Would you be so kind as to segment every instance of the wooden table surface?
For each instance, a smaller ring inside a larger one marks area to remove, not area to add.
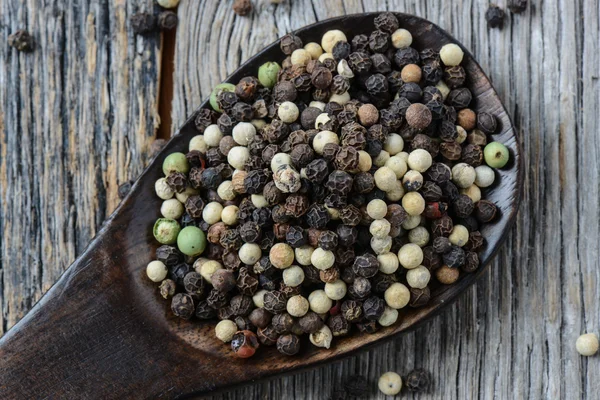
[[[530,0],[529,10],[521,14],[508,14],[504,30],[488,29],[484,17],[489,2],[484,0],[312,0],[284,0],[279,6],[267,0],[254,0],[255,10],[249,17],[237,17],[231,10],[232,1],[181,0],[174,50],[172,101],[168,105],[171,68],[165,67],[171,41],[157,34],[134,37],[128,19],[135,12],[153,10],[153,0],[55,0],[0,0],[0,336],[9,329],[35,304],[83,249],[118,203],[117,185],[137,176],[148,159],[149,150],[163,118],[162,132],[174,131],[219,81],[262,47],[291,30],[336,15],[388,9],[416,14],[439,24],[470,49],[494,83],[519,132],[526,160],[524,201],[510,239],[482,279],[444,313],[411,334],[363,354],[332,365],[213,397],[217,399],[325,399],[345,376],[361,373],[375,381],[381,373],[392,370],[404,375],[416,366],[432,371],[433,390],[414,398],[485,399],[529,398],[598,399],[600,391],[600,356],[582,359],[573,348],[576,338],[585,331],[600,333],[600,161],[600,51],[600,0]],[[6,37],[21,27],[33,33],[37,45],[33,53],[19,53],[6,45]],[[511,0],[496,0],[504,9]],[[386,397],[373,391],[373,400]]]

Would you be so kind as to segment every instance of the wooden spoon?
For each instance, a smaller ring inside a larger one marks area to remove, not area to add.
[[[106,222],[89,246],[31,311],[0,340],[0,399],[20,398],[174,398],[193,393],[200,394],[233,388],[246,383],[312,367],[336,360],[395,337],[421,323],[439,311],[474,282],[484,271],[483,266],[476,273],[463,276],[456,284],[433,290],[431,302],[423,308],[403,310],[398,323],[373,334],[354,334],[345,338],[336,338],[331,350],[318,349],[305,342],[301,354],[294,357],[281,356],[273,347],[261,347],[253,359],[234,358],[229,346],[214,338],[214,322],[183,321],[172,316],[168,303],[159,296],[156,286],[145,277],[145,266],[153,257],[157,244],[152,235],[152,227],[159,214],[161,200],[154,195],[154,183],[162,174],[162,163],[166,155],[175,151],[186,152],[189,139],[197,134],[191,117],[137,180],[130,193]],[[522,158],[514,129],[505,109],[489,81],[470,53],[465,51],[464,67],[468,73],[470,90],[474,93],[476,111],[486,111],[498,116],[499,130],[492,138],[505,144],[511,152],[511,164],[497,172],[496,184],[484,194],[499,207],[499,216],[495,222],[484,226],[481,231],[488,243],[481,255],[482,264],[487,265],[508,235],[518,209],[523,178]],[[349,35],[372,32],[375,12],[329,19],[301,29],[297,33],[305,42],[316,41],[329,29],[340,29]],[[401,26],[411,31],[416,49],[428,47],[439,49],[442,45],[456,40],[436,25],[412,15],[397,14]],[[228,78],[226,82],[235,82],[247,75],[256,75],[259,66],[266,61],[284,59],[276,41],[249,60]]]

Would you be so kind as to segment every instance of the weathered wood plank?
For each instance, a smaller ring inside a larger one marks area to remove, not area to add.
[[[16,2],[0,2],[0,36],[4,41],[0,48],[0,219],[2,243],[0,253],[0,335],[20,319],[54,282],[83,249],[118,202],[117,189],[119,184],[139,174],[144,166],[147,151],[159,121],[156,113],[159,67],[158,34],[143,38],[134,36],[129,28],[129,17],[138,10],[153,9],[153,0],[137,2],[115,1],[60,1],[50,4],[44,1],[31,0]],[[19,53],[6,45],[6,37],[21,27],[35,35],[36,47],[32,54]]]
[[[598,225],[598,126],[600,62],[597,55],[599,4],[597,0],[532,1],[529,10],[518,15],[508,13],[504,30],[489,30],[483,17],[489,2],[481,0],[461,0],[452,2],[391,0],[387,1],[287,1],[275,6],[266,1],[255,1],[255,12],[248,18],[234,17],[230,10],[231,2],[202,2],[200,6],[182,2],[179,9],[182,26],[196,27],[192,33],[184,28],[178,32],[176,59],[175,80],[178,85],[173,103],[173,120],[181,122],[210,91],[214,86],[265,43],[308,23],[337,15],[386,9],[412,13],[425,17],[445,28],[473,52],[491,78],[521,133],[521,140],[528,164],[523,208],[512,237],[483,279],[444,314],[416,332],[352,359],[319,369],[219,396],[214,399],[277,398],[322,399],[344,377],[354,373],[366,374],[375,381],[382,372],[390,370],[406,373],[415,366],[432,370],[435,382],[433,392],[415,398],[438,398],[442,392],[445,398],[592,398],[600,386],[591,376],[597,376],[600,366],[596,359],[582,360],[574,350],[574,340],[583,330],[599,330],[600,308],[597,301],[600,290],[598,251],[600,236]],[[575,182],[589,182],[587,189],[578,189]],[[508,1],[496,1],[503,8]],[[374,393],[373,398],[385,398]]]

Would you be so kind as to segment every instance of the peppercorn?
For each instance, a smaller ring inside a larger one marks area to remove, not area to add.
[[[497,207],[491,201],[487,200],[479,200],[475,205],[475,215],[478,221],[485,223],[492,221],[495,217],[497,212]]]
[[[204,292],[204,282],[200,274],[194,271],[193,271],[186,274],[183,280],[183,284],[185,289],[188,294],[198,296],[202,296]]]
[[[194,314],[195,308],[192,296],[190,294],[178,293],[173,298],[171,304],[171,309],[174,315],[186,320],[192,318],[190,317]]]
[[[412,82],[408,82],[403,85],[400,89],[398,93],[399,97],[407,100],[411,103],[419,103],[422,99],[422,91],[420,87],[417,83]],[[402,108],[399,108],[398,111],[402,111]]]
[[[180,263],[169,267],[169,278],[176,282],[179,285],[183,285],[183,280],[186,274],[190,271],[190,267],[188,264],[184,263]]]
[[[410,287],[410,297],[409,306],[413,308],[417,308],[425,306],[430,300],[430,290],[428,286],[422,289]]]
[[[173,280],[169,279],[164,279],[161,283],[159,287],[159,289],[160,293],[163,298],[167,299],[175,294],[176,288],[176,284]]]
[[[236,285],[241,294],[245,294],[246,295],[251,296],[255,294],[258,288],[259,282],[257,278],[251,275],[250,270],[246,267],[242,267],[239,271],[237,280]]]
[[[289,355],[289,356],[297,354],[300,350],[300,340],[298,336],[290,333],[280,336],[277,340],[276,345],[279,352],[285,355]]]
[[[347,394],[347,395],[359,398],[365,398],[369,396],[371,392],[370,384],[366,378],[360,375],[355,375],[347,378],[344,383],[344,388]]]
[[[490,28],[502,28],[504,23],[505,13],[502,9],[495,5],[490,5],[488,9],[485,14],[485,18]]]
[[[254,307],[254,305],[251,296],[242,295],[238,295],[231,298],[230,304],[232,311],[233,315],[238,316],[248,316]]]
[[[260,329],[263,329],[269,325],[271,321],[272,314],[263,308],[255,308],[250,314],[248,318],[253,325]]]
[[[154,15],[148,13],[140,12],[131,16],[130,20],[133,31],[135,34],[144,35],[156,30],[156,19]],[[16,48],[20,51],[31,51],[33,44],[33,40],[26,31],[20,31],[15,32],[11,42],[11,37],[9,37],[9,45],[10,45]]]
[[[294,146],[290,154],[293,164],[298,168],[303,168],[313,160],[315,156],[313,149],[307,144],[299,144]]]
[[[366,319],[371,320],[378,320],[383,313],[385,308],[385,304],[384,300],[375,296],[373,296],[368,298],[364,301],[362,306],[364,315]]]
[[[421,392],[425,391],[429,388],[430,382],[430,374],[423,369],[415,369],[408,374],[405,380],[405,384],[407,388],[411,391],[416,392]]]
[[[450,250],[442,255],[443,263],[451,268],[457,268],[462,266],[465,262],[466,258],[465,252],[462,248],[453,245]]]
[[[163,245],[158,247],[156,251],[156,259],[164,264],[168,267],[173,267],[181,262],[182,258],[181,254],[176,247],[167,245]]]
[[[275,314],[280,313],[286,310],[287,299],[285,295],[281,292],[276,290],[266,291],[264,298],[264,309],[270,312]]]
[[[480,166],[483,160],[483,152],[480,146],[471,144],[467,144],[462,150],[461,160],[466,163],[474,167]]]
[[[434,237],[444,236],[447,237],[451,232],[453,228],[453,224],[452,219],[446,215],[438,219],[432,221],[431,228],[432,233]]]
[[[359,74],[363,74],[369,71],[372,66],[372,62],[367,52],[361,51],[355,51],[348,56],[348,63],[353,72]]]
[[[458,66],[447,67],[444,71],[444,81],[450,89],[453,89],[462,86],[465,82],[466,78],[466,74],[464,70],[461,66],[457,65]]]
[[[276,333],[281,334],[288,333],[290,330],[294,322],[294,318],[286,312],[282,312],[274,315],[272,319],[271,324]]]
[[[469,239],[465,245],[463,247],[466,251],[470,251],[474,252],[479,251],[484,244],[484,240],[485,241],[483,237],[479,231],[471,231],[469,234]]]
[[[470,273],[471,273],[477,270],[479,266],[479,256],[474,252],[470,252],[470,251],[465,253],[465,262],[461,269],[465,272]]]

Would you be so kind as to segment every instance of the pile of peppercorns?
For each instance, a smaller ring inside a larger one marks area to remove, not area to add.
[[[172,312],[183,319],[219,320],[214,333],[240,357],[251,357],[259,345],[275,346],[284,355],[299,353],[302,334],[315,346],[329,348],[334,338],[356,331],[370,333],[397,322],[401,308],[426,306],[430,298],[430,286],[455,283],[461,274],[473,272],[479,267],[478,253],[484,245],[480,224],[494,221],[497,206],[481,197],[496,178],[492,168],[503,168],[510,158],[506,146],[490,140],[499,127],[494,115],[473,111],[474,99],[466,84],[469,78],[461,65],[464,52],[454,43],[438,48],[411,48],[412,37],[391,12],[375,17],[375,30],[369,35],[358,35],[350,39],[338,29],[324,33],[321,44],[304,42],[292,33],[281,38],[280,47],[286,57],[280,66],[275,60],[262,65],[255,76],[246,76],[236,84],[219,84],[210,95],[210,108],[201,109],[194,118],[199,134],[190,140],[188,154],[174,153],[166,157],[163,166],[164,177],[156,180],[156,193],[164,201],[153,234],[161,244],[146,271],[151,280],[160,284],[161,296],[171,299]]]

